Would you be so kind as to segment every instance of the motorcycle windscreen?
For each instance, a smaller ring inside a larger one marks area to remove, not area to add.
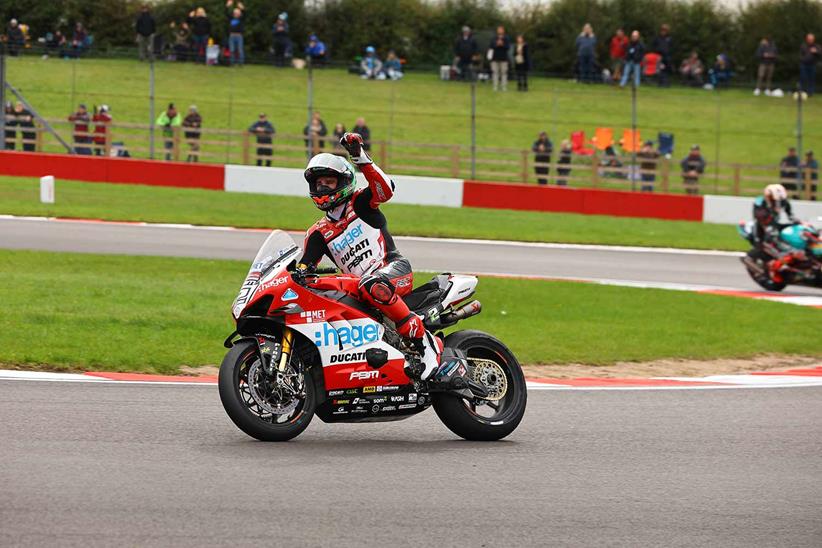
[[[256,256],[242,285],[239,293],[232,306],[232,312],[235,319],[239,317],[247,303],[251,301],[259,285],[261,279],[270,271],[282,269],[291,261],[296,259],[300,249],[289,234],[280,230],[274,230],[263,243]]]

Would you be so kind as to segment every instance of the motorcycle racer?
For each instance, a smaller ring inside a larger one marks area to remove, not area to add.
[[[422,318],[411,311],[401,297],[413,289],[413,272],[409,261],[400,254],[387,227],[387,221],[379,206],[392,198],[395,186],[392,180],[373,162],[364,149],[362,136],[355,133],[345,133],[339,143],[349,154],[352,161],[358,166],[368,182],[367,188],[358,190],[354,170],[350,163],[340,156],[328,153],[320,153],[311,158],[304,173],[313,203],[326,214],[307,231],[303,255],[297,268],[305,273],[316,267],[324,255],[331,259],[341,272],[348,275],[328,280],[340,284],[340,288],[356,295],[381,312],[395,323],[398,334],[410,340],[421,355],[423,370],[417,373],[425,381],[439,366],[442,342],[424,328]]]
[[[752,233],[752,243],[774,258],[768,265],[769,273],[772,280],[777,283],[783,283],[781,271],[789,267],[794,262],[803,260],[806,256],[803,252],[784,248],[779,239],[780,231],[784,228],[799,222],[793,215],[791,205],[787,197],[786,189],[780,184],[772,184],[765,187],[763,195],[756,198],[753,207],[753,213],[756,224],[755,229]],[[787,224],[781,220],[783,212],[787,220]]]

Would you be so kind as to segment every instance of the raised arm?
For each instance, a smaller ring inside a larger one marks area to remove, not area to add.
[[[363,139],[359,134],[353,133],[345,133],[340,142],[341,146],[346,149],[349,153],[353,162],[357,164],[368,182],[369,198],[369,204],[371,208],[377,208],[379,204],[384,203],[391,199],[394,193],[395,186],[393,182],[370,158],[363,147]]]

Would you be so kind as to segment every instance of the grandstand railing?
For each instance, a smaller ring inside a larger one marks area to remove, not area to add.
[[[475,147],[473,163],[471,146],[393,141],[375,141],[370,144],[370,154],[385,169],[397,174],[403,174],[530,184],[538,184],[539,179],[550,185],[562,184],[572,187],[598,188],[641,191],[645,187],[657,192],[750,195],[760,193],[765,185],[778,182],[784,184],[793,198],[818,199],[818,169],[803,168],[797,178],[797,168],[784,168],[771,164],[760,165],[736,163],[709,164],[696,183],[685,182],[678,159],[662,157],[655,159],[637,157],[634,165],[632,155],[604,156],[597,152],[588,156],[572,155],[570,163],[558,164],[558,151],[554,151],[549,162],[537,162],[532,150],[497,147]],[[333,136],[279,134],[273,135],[273,144],[258,143],[256,135],[246,131],[214,128],[160,127],[156,125],[153,129],[154,145],[153,158],[159,160],[266,165],[269,160],[272,166],[302,168],[311,155],[323,151],[345,155]],[[73,123],[63,120],[47,120],[60,135],[80,152],[105,156],[127,156],[145,158],[151,156],[151,127],[143,124],[109,123],[104,133],[94,133],[94,122],[88,123],[89,131],[77,132]],[[65,149],[43,128],[35,123],[35,127],[3,126],[3,136],[6,149],[28,150],[42,152],[65,153]],[[643,175],[654,175],[654,182],[641,180]],[[548,174],[536,174],[536,168],[548,168]],[[643,169],[640,165],[654,165],[653,169]]]

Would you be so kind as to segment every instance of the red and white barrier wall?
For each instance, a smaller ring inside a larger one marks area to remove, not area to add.
[[[472,207],[586,214],[732,224],[751,217],[751,198],[720,196],[695,196],[488,182],[444,178],[392,175],[397,187],[392,203],[460,207]],[[306,196],[306,187],[300,169],[249,166],[149,161],[145,160],[0,151],[0,175],[37,177],[52,175],[59,179],[193,188],[276,195]],[[815,220],[822,216],[822,203],[793,201],[795,214],[800,218]]]

